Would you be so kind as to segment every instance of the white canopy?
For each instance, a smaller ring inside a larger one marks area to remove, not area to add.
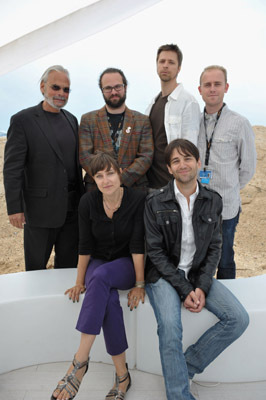
[[[42,27],[16,39],[0,48],[0,75],[4,74],[39,58],[76,42],[105,29],[137,13],[162,0],[99,0],[91,4]]]

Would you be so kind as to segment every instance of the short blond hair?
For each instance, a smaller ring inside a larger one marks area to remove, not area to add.
[[[205,68],[204,69],[200,76],[200,84],[201,86],[201,82],[203,74],[208,71],[217,69],[221,71],[224,75],[225,79],[225,83],[227,84],[227,71],[223,66],[217,65],[210,65],[212,66],[208,66]]]

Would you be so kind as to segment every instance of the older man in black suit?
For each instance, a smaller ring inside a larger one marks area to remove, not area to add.
[[[4,164],[4,180],[8,215],[12,225],[18,228],[24,228],[24,246],[26,271],[32,270],[45,269],[53,247],[55,248],[54,268],[61,268],[76,267],[78,254],[78,219],[77,210],[80,197],[84,192],[78,154],[78,128],[77,119],[70,113],[62,109],[67,103],[70,90],[70,80],[68,71],[61,66],[57,65],[47,69],[41,77],[40,88],[45,100],[38,105],[21,111],[11,118],[11,123],[7,135]]]

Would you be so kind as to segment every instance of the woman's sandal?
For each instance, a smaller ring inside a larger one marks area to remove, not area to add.
[[[81,381],[78,380],[76,376],[76,372],[80,369],[86,366],[86,368],[82,378],[83,378],[86,373],[88,369],[89,359],[86,361],[81,363],[77,361],[75,357],[74,358],[72,362],[73,367],[74,367],[70,373],[65,375],[62,379],[63,382],[58,384],[56,388],[53,392],[53,394],[56,390],[60,390],[58,395],[65,389],[70,396],[68,399],[69,400],[75,399],[74,398],[78,392]],[[52,393],[51,400],[57,400],[57,397],[54,397]]]
[[[106,396],[105,400],[124,400],[126,392],[130,389],[131,385],[131,377],[129,372],[128,371],[128,366],[126,363],[127,371],[124,375],[120,376],[119,377],[116,373],[115,384],[116,386],[110,390]],[[128,378],[129,380],[129,382],[125,392],[122,391],[118,389],[120,383],[122,383],[126,381]]]

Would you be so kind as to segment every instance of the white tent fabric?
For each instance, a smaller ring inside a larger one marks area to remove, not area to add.
[[[21,37],[1,47],[0,48],[0,57],[1,61],[0,68],[0,76],[39,58],[76,42],[105,29],[139,12],[162,0],[100,0],[90,5],[80,9],[70,14],[47,25]]]

